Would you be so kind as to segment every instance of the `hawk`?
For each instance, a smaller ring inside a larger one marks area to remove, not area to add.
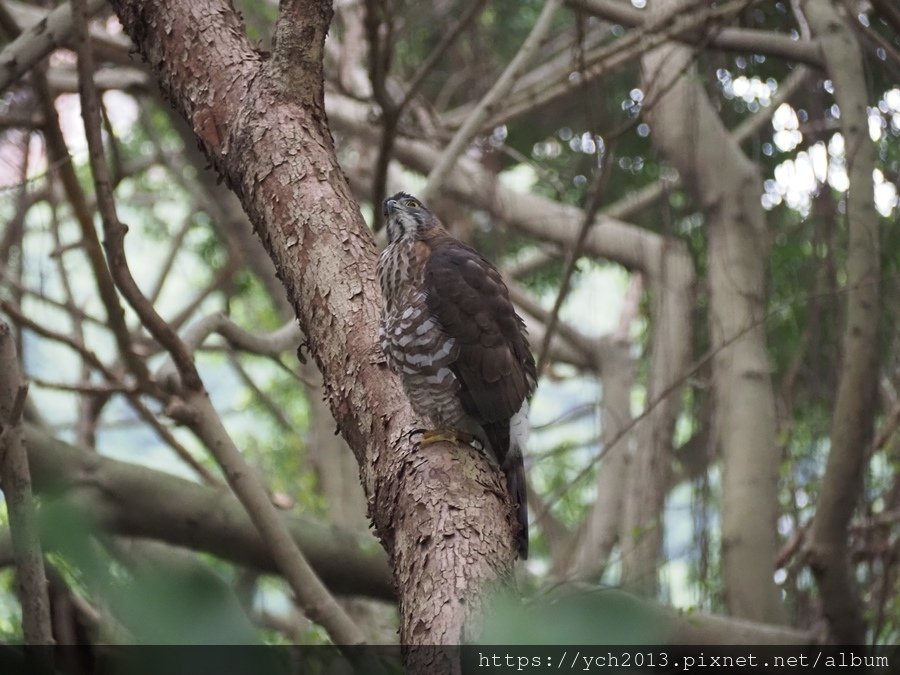
[[[518,554],[525,560],[528,552],[528,527],[523,452],[528,437],[528,402],[536,384],[536,366],[527,341],[523,320],[517,314],[498,270],[475,250],[452,237],[433,213],[414,197],[401,191],[383,202],[389,242],[378,260],[378,275],[384,301],[378,339],[391,369],[399,375],[414,411],[435,426],[423,434],[422,445],[444,440],[471,442],[476,439],[505,473],[507,488],[515,514]]]

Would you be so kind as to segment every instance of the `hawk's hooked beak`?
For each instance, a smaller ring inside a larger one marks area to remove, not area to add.
[[[383,214],[386,216],[390,215],[398,206],[397,200],[391,199],[386,199],[383,204]]]

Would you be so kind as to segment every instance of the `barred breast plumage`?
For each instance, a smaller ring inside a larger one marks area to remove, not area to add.
[[[392,370],[400,376],[406,393],[415,412],[441,427],[465,428],[465,413],[456,394],[460,385],[450,367],[459,355],[456,340],[445,334],[439,323],[428,310],[426,293],[420,290],[424,273],[424,263],[414,250],[416,241],[410,240],[385,249],[379,260],[379,277],[385,300],[379,332],[379,342]]]

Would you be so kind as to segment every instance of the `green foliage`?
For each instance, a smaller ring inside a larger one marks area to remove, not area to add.
[[[250,644],[258,642],[258,636],[222,579],[208,568],[196,562],[186,566],[174,560],[161,559],[157,566],[142,564],[127,567],[109,555],[97,530],[89,521],[63,503],[50,501],[41,511],[41,535],[46,551],[56,559],[66,578],[108,604],[120,625],[117,638],[140,644]]]
[[[575,590],[552,593],[525,601],[519,597],[503,593],[495,594],[484,622],[485,630],[478,643],[499,645],[584,644],[660,644],[664,643],[665,629],[663,619],[648,607],[633,597],[616,589],[584,586]]]
[[[22,639],[20,610],[15,591],[15,571],[11,567],[0,571],[0,642],[7,643],[13,643]]]

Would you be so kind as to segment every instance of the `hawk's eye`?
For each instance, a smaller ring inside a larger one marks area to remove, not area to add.
[[[406,206],[410,208],[419,208],[419,204],[415,199],[409,198],[403,201],[404,206]]]

